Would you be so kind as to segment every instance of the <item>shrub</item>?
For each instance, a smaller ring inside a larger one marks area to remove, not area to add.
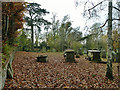
[[[11,53],[13,49],[12,46],[9,45],[7,41],[5,42],[3,42],[2,45],[2,63],[6,62],[4,61],[7,60],[9,58],[10,54]]]
[[[45,53],[46,51],[46,47],[43,47],[42,49],[42,53]]]
[[[55,50],[53,47],[52,52],[56,52],[56,48]]]

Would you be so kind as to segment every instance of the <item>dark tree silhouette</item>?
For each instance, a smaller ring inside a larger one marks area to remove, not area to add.
[[[35,3],[28,3],[27,8],[26,7],[27,11],[27,14],[29,14],[25,16],[25,19],[27,23],[27,25],[31,27],[32,28],[26,30],[31,30],[31,34],[32,44],[32,49],[33,51],[34,43],[34,27],[35,25],[38,29],[39,31],[42,24],[46,25],[51,23],[49,22],[43,18],[43,16],[49,13],[46,9],[41,9],[40,5],[41,6],[42,5]]]

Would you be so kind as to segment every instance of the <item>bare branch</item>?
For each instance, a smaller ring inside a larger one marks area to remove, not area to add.
[[[113,20],[111,21],[116,20],[120,21],[120,19],[111,19]]]
[[[85,10],[86,5],[89,0],[85,2],[84,7],[84,15],[82,16],[85,16],[85,12],[88,10]]]
[[[87,10],[89,11],[93,9],[104,2],[105,1],[107,0],[104,0],[100,2],[91,8]]]
[[[108,18],[103,25],[98,28],[102,28],[107,24],[108,20]]]
[[[104,27],[107,23],[109,19],[107,19],[103,25],[99,27],[93,29],[99,29]],[[116,18],[112,19],[112,21],[116,20],[120,20],[120,19],[114,19]],[[85,28],[86,28],[86,27],[85,26]],[[88,30],[88,27],[87,28]]]
[[[120,11],[120,9],[119,9],[116,7],[112,6],[113,8],[119,11]]]
[[[104,27],[107,23],[108,22],[108,18],[103,25],[98,28],[100,28]],[[120,20],[120,19],[114,19],[116,18],[112,19],[112,21],[115,20]]]
[[[84,6],[84,12],[83,16],[85,16],[85,14],[87,11],[89,15],[89,19],[95,15],[95,16],[99,16],[96,14],[96,10],[94,8],[95,8],[99,5],[102,5],[103,2],[107,0],[104,0],[95,5],[93,4],[95,3],[88,1],[90,0],[87,0],[87,2],[85,2]],[[86,8],[86,4],[89,2],[90,3],[92,4],[92,8],[85,9]],[[92,10],[93,9],[93,12]]]

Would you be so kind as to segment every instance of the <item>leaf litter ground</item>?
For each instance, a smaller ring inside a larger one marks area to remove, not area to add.
[[[118,88],[118,80],[117,63],[113,64],[113,72],[114,80],[109,80],[105,77],[106,69],[106,64],[96,63],[91,63],[90,61],[86,60],[84,56],[80,56],[80,58],[75,58],[77,62],[78,63],[66,63],[62,53],[40,53],[30,52],[26,52],[18,51],[20,52],[16,52],[14,60],[12,66],[14,71],[14,75],[13,79],[7,79],[5,83],[5,88]],[[36,61],[36,57],[39,55],[48,55],[48,62],[46,63],[41,63]]]

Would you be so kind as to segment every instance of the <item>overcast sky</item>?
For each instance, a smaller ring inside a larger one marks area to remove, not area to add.
[[[82,30],[82,28],[83,28],[85,23],[85,19],[83,18],[81,14],[83,11],[83,6],[79,7],[76,8],[75,5],[75,0],[31,0],[34,2],[41,4],[41,7],[46,9],[51,13],[48,15],[46,15],[46,18],[50,20],[52,17],[52,12],[56,13],[58,17],[58,19],[62,20],[63,17],[68,14],[69,16],[70,14],[70,20],[73,21],[73,27],[75,27],[80,26]]]
[[[35,2],[41,4],[41,8],[48,9],[46,10],[50,12],[49,16],[47,13],[46,18],[46,19],[51,20],[52,16],[52,14],[53,12],[57,14],[59,20],[62,20],[63,17],[68,14],[69,16],[70,14],[70,20],[73,21],[73,27],[75,27],[80,26],[80,30],[83,31],[85,24],[86,20],[87,19],[83,18],[82,14],[83,12],[84,4],[80,4],[77,8],[75,5],[75,2],[76,0],[32,0],[30,1]],[[89,24],[88,25],[92,24],[91,25],[98,22],[104,22],[107,16],[107,11],[102,11],[104,12],[100,12],[100,14],[102,17],[95,21],[89,21]],[[94,5],[95,5],[99,2],[104,0],[92,0],[90,1],[94,1]],[[79,1],[83,2],[83,3],[87,0],[78,0]],[[89,8],[91,7],[88,5],[86,5],[90,7],[87,8]],[[106,13],[106,16],[103,14]]]

